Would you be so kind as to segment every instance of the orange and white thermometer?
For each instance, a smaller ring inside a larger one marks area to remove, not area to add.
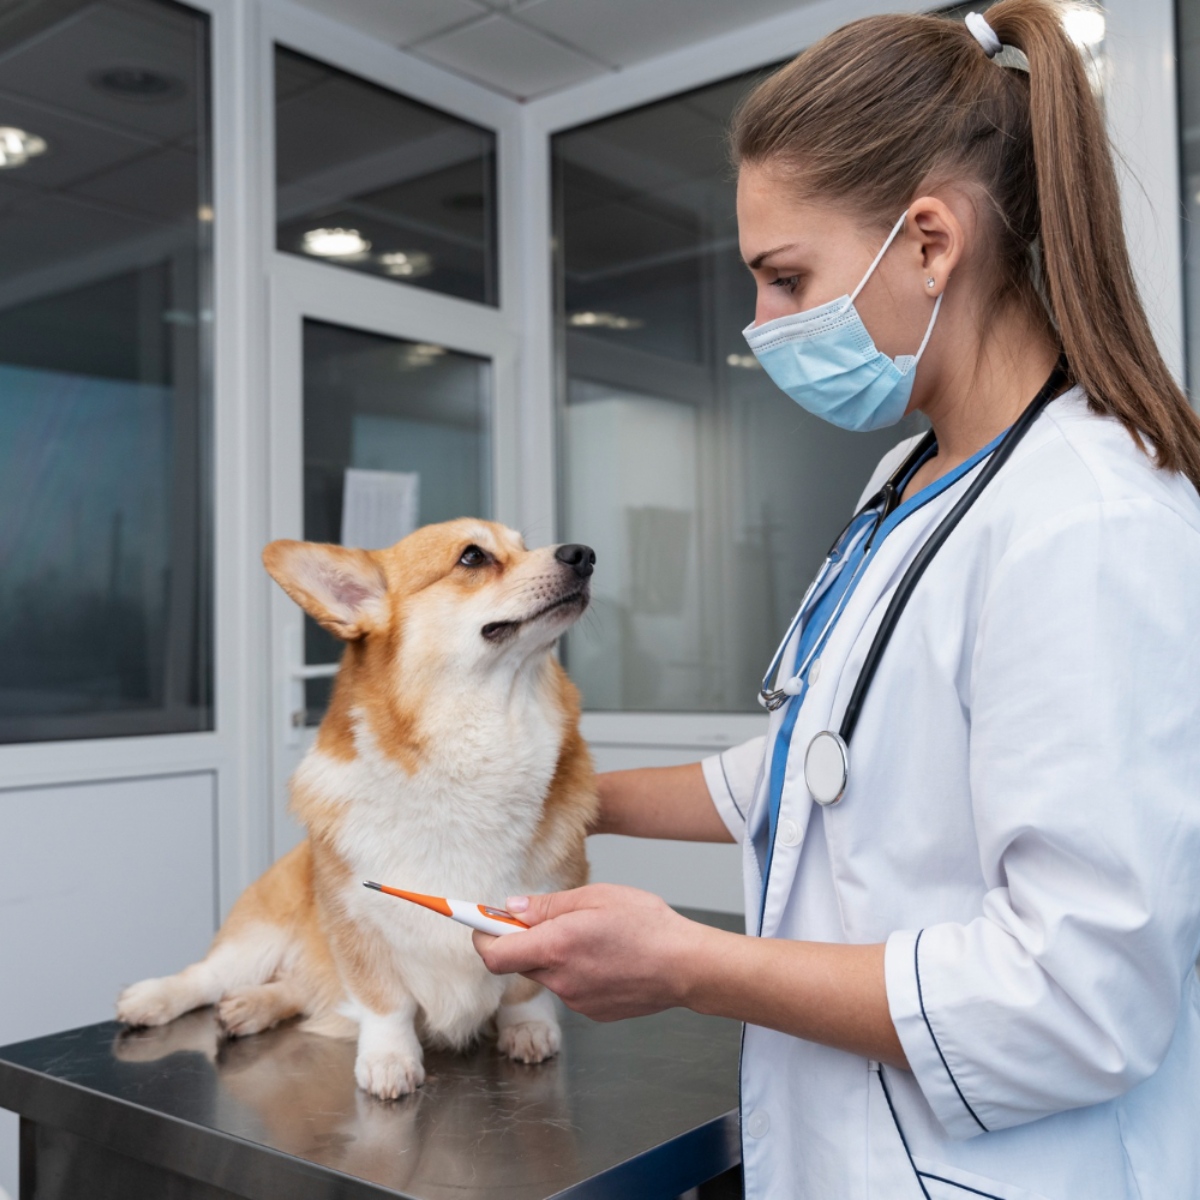
[[[529,926],[505,910],[471,902],[426,895],[393,888],[374,882],[366,881],[364,886],[392,896],[407,900],[450,918],[473,929],[489,934],[501,936],[529,929]]]

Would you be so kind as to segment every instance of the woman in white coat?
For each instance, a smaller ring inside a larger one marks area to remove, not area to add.
[[[509,901],[536,926],[520,937],[478,942],[490,969],[531,974],[580,1011],[606,1021],[679,1004],[747,1022],[741,1077],[746,1195],[851,1200],[986,1196],[1028,1200],[1189,1200],[1200,1187],[1200,659],[1200,425],[1157,353],[1133,284],[1104,124],[1079,57],[1046,0],[1004,0],[966,25],[930,16],[869,17],[824,39],[754,91],[735,120],[740,240],[760,295],[749,342],[774,380],[800,404],[847,428],[877,428],[919,408],[933,425],[931,444],[902,446],[881,465],[763,688],[773,708],[764,737],[693,767],[604,775],[600,831],[743,844],[748,937],[695,925],[644,892],[605,886]],[[805,777],[805,754],[817,733],[838,730],[898,583],[949,513],[984,472],[995,471],[913,587],[863,699],[840,799]]]

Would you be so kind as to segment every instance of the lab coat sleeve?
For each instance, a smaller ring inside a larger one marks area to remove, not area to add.
[[[760,778],[765,750],[765,737],[759,737],[702,761],[703,774],[715,807],[728,828],[735,842],[740,843],[744,840],[747,814]]]
[[[964,1138],[1115,1098],[1152,1074],[1166,1055],[1180,1016],[1200,942],[1200,534],[1178,514],[1147,499],[1100,502],[1053,519],[1009,548],[992,576],[975,635],[967,696],[970,720],[970,782],[981,869],[988,888],[979,916],[965,924],[945,923],[894,933],[886,943],[885,970],[890,1012],[917,1082],[950,1137]]]

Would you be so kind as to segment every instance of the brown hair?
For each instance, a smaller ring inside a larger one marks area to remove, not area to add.
[[[987,10],[986,20],[1002,43],[1023,52],[1029,71],[991,61],[967,27],[943,16],[881,15],[852,22],[821,40],[752,91],[734,117],[731,138],[735,161],[779,168],[808,195],[847,198],[866,216],[889,226],[922,187],[937,179],[972,182],[988,199],[993,215],[997,302],[1020,300],[1047,319],[1094,411],[1116,417],[1138,441],[1144,436],[1161,468],[1183,473],[1200,489],[1200,420],[1169,372],[1155,344],[1134,280],[1123,229],[1118,186],[1103,118],[1080,55],[1062,28],[1059,10],[1048,0],[1002,0]]]

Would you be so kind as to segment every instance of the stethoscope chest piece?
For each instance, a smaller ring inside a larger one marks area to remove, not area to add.
[[[822,806],[830,806],[839,802],[843,797],[847,783],[849,766],[847,744],[838,733],[826,730],[813,737],[807,749],[804,765],[804,776],[806,785],[814,800]]]

